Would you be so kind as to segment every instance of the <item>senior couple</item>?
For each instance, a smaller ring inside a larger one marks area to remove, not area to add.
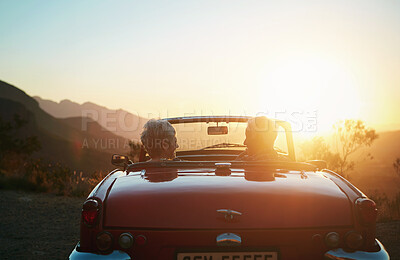
[[[274,144],[277,137],[277,133],[275,123],[266,117],[262,116],[249,119],[245,134],[247,134],[243,144],[248,148],[243,153],[239,154],[236,160],[256,160],[287,159],[280,156],[274,149]],[[173,126],[166,120],[156,120],[152,119],[144,125],[144,129],[141,135],[141,141],[149,155],[152,161],[169,160],[177,160],[175,153],[176,149],[180,146],[177,143],[176,132]]]

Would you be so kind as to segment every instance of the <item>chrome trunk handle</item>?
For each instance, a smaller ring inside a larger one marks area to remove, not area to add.
[[[232,219],[236,216],[241,216],[242,214],[243,213],[234,210],[228,209],[221,209],[217,210],[218,213],[223,214],[224,214],[226,220],[234,220]]]

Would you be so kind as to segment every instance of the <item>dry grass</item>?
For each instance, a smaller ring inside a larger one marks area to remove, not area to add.
[[[0,170],[0,188],[5,189],[19,190],[54,193],[58,195],[80,197],[85,196],[105,177],[105,173],[99,172],[95,172],[91,174],[84,174],[81,172],[72,171],[68,168],[60,164],[48,164],[38,160],[26,163],[21,167],[10,170]]]

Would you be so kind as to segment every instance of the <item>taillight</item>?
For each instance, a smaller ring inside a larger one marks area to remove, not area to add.
[[[376,222],[377,214],[377,210],[376,205],[374,201],[366,198],[358,198],[355,203],[357,208],[359,217],[362,224],[366,226],[374,225]]]
[[[147,242],[147,238],[143,235],[140,235],[136,237],[135,240],[136,244],[140,246],[144,246]]]
[[[89,199],[84,202],[82,210],[82,218],[84,222],[87,226],[92,227],[97,223],[99,209],[99,205],[97,201],[93,199]]]

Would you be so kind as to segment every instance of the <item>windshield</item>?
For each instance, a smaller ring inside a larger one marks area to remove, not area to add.
[[[206,149],[226,149],[245,150],[246,148],[243,144],[245,137],[245,131],[247,126],[247,122],[228,122],[230,123],[222,122],[208,122],[210,123],[202,122],[192,122],[190,123],[178,123],[173,125],[177,133],[177,141],[179,145],[178,151],[182,151]],[[275,144],[275,148],[278,152],[287,153],[288,149],[286,139],[285,132],[283,128],[279,126],[277,138]],[[220,134],[210,135],[208,128],[217,126],[227,128],[227,134]]]

